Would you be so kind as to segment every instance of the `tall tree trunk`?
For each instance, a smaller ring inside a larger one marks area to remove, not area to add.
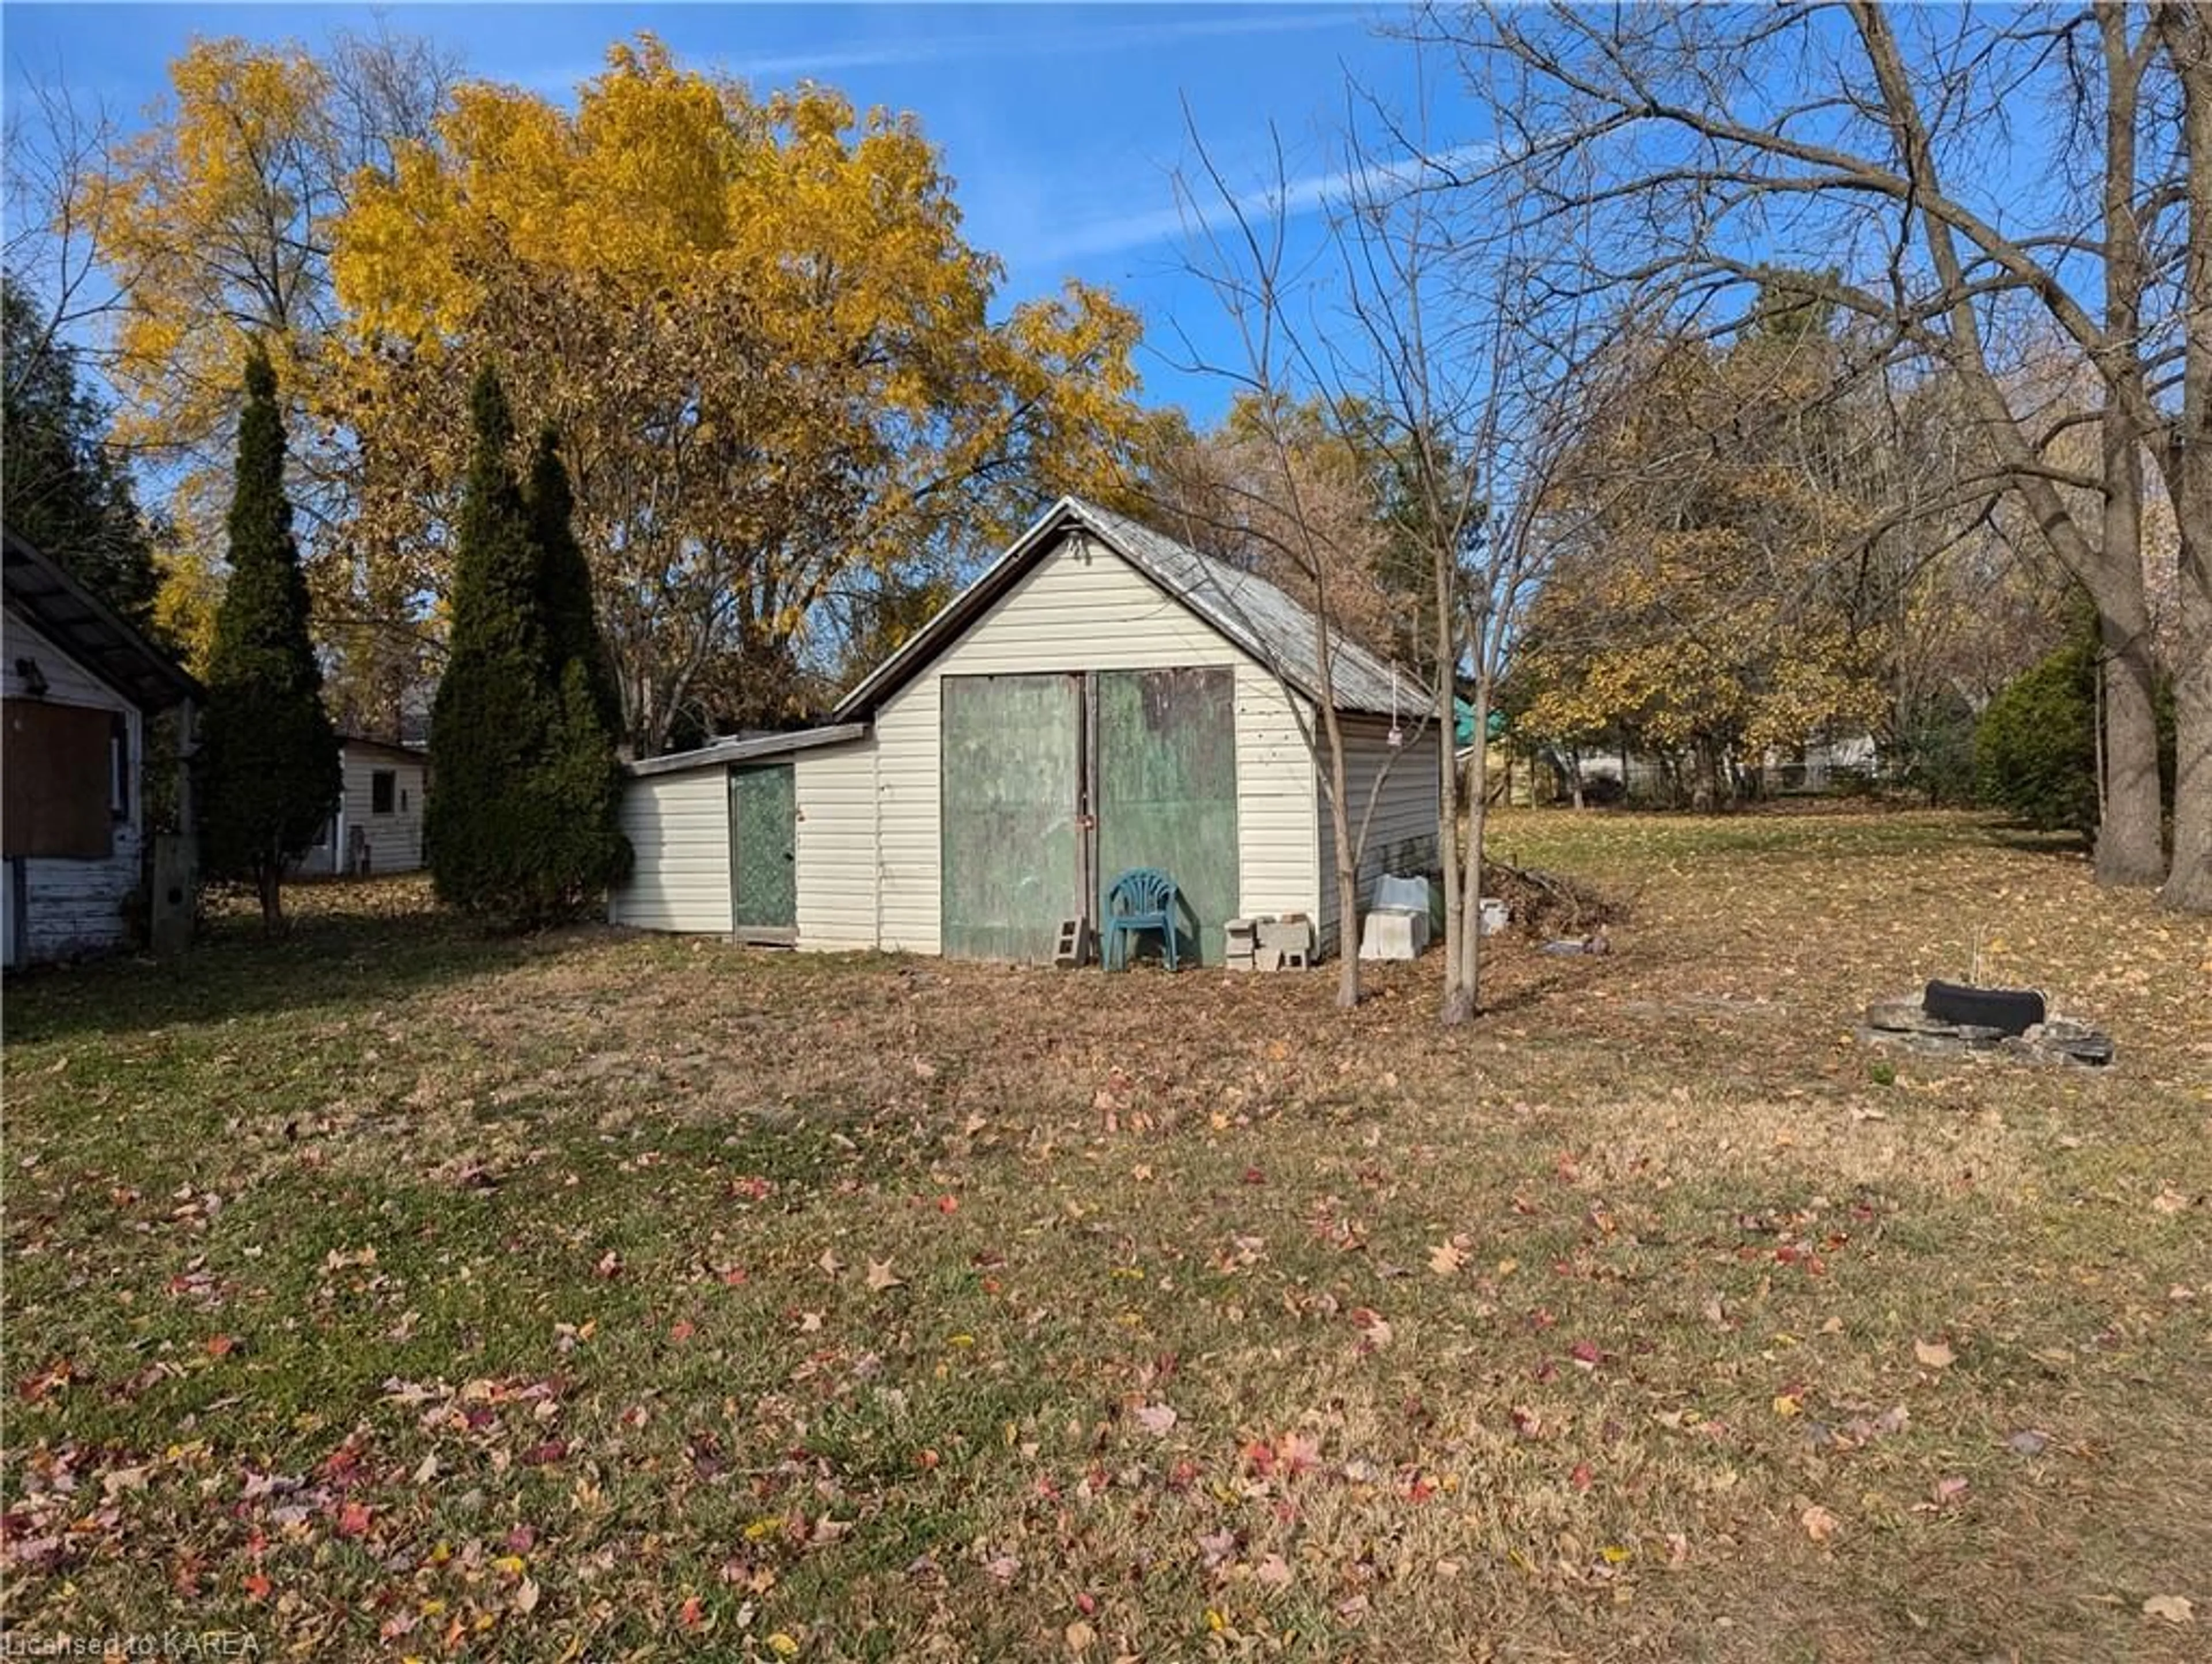
[[[264,864],[256,875],[258,899],[261,909],[264,935],[274,938],[285,933],[285,923],[283,914],[281,893],[282,867],[280,862]]]
[[[2139,588],[2099,601],[2104,778],[2095,852],[2096,875],[2100,884],[2154,887],[2166,876],[2154,692],[2155,668],[2148,621]],[[2140,525],[2141,460],[2130,434],[2111,435],[2113,425],[2125,426],[2114,411],[2106,411],[2105,552],[2108,560],[2134,559]]]
[[[1358,881],[1358,852],[1352,838],[1341,735],[1333,710],[1327,717],[1328,791],[1337,887],[1338,957],[1339,964],[1336,1003],[1340,1009],[1351,1009],[1358,1004],[1360,996]]]
[[[1464,858],[1459,826],[1459,769],[1457,761],[1455,677],[1457,648],[1451,621],[1455,614],[1455,569],[1450,550],[1440,545],[1435,555],[1433,573],[1437,598],[1436,638],[1437,689],[1436,702],[1440,786],[1437,851],[1444,905],[1444,988],[1439,1018],[1444,1027],[1456,1027],[1468,1021],[1475,1011],[1477,989],[1462,968],[1461,942],[1476,923],[1466,911],[1460,877]],[[1481,823],[1481,775],[1479,765],[1468,810],[1471,832]],[[1478,729],[1478,756],[1482,738]]]
[[[1483,854],[1487,819],[1487,738],[1492,676],[1486,663],[1476,680],[1474,720],[1474,736],[1467,832],[1460,870],[1455,875],[1462,917],[1459,979],[1466,997],[1470,1015],[1480,1009],[1480,977],[1481,960],[1480,908]]]
[[[2212,912],[2212,436],[2200,423],[2191,466],[2197,478],[2193,512],[2201,532],[2193,546],[2185,539],[2181,563],[2179,663],[2175,678],[2177,770],[2172,860],[2160,899],[2174,909],[2199,913]]]
[[[1692,811],[1698,814],[1712,814],[1717,807],[1717,768],[1714,747],[1701,737],[1693,745],[1694,779],[1691,805]]]
[[[2137,428],[2108,390],[2100,422],[2104,498],[2100,570],[2111,576],[2095,599],[2100,616],[2103,776],[2100,783],[2100,820],[2095,852],[2097,877],[2102,884],[2155,886],[2166,876],[2154,696],[2155,671],[2142,571],[2142,459]],[[2107,84],[2103,199],[2106,328],[2112,341],[2124,344],[2124,355],[2102,368],[2108,380],[2124,377],[2131,393],[2142,393],[2142,357],[2136,349],[2145,271],[2136,207],[2136,128],[2142,59],[2130,40],[2128,9],[2106,6],[2096,13]]]
[[[2182,289],[2194,302],[2187,317],[2181,419],[2167,434],[2180,546],[2179,595],[2179,638],[2175,680],[2178,749],[2173,856],[2162,899],[2179,910],[2212,913],[2212,19],[2194,5],[2167,0],[2158,9],[2158,22],[2184,87],[2184,137],[2187,153],[2188,243]]]

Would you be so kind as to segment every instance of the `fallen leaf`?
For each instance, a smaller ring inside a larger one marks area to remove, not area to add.
[[[1914,1347],[1915,1356],[1921,1364],[1930,1368],[1942,1368],[1948,1367],[1955,1361],[1955,1355],[1948,1344],[1940,1342],[1932,1343],[1916,1341]]]
[[[889,1260],[880,1261],[870,1259],[866,1276],[866,1287],[872,1291],[882,1291],[903,1284],[904,1279],[895,1273]]]
[[[2025,1456],[2034,1456],[2041,1454],[2050,1442],[2050,1435],[2037,1429],[2021,1429],[2009,1435],[2006,1442],[2008,1448],[2016,1454]]]
[[[2143,1601],[2142,1609],[2144,1616],[2179,1626],[2191,1624],[2194,1618],[2194,1603],[2187,1597],[2167,1594],[2151,1597]]]
[[[988,1574],[1000,1583],[1010,1583],[1020,1570],[1022,1563],[1018,1557],[1006,1553],[1001,1553],[986,1561],[983,1568]]]
[[[1255,1580],[1267,1587],[1279,1589],[1289,1587],[1294,1580],[1294,1573],[1282,1556],[1277,1553],[1269,1553],[1254,1568],[1253,1574]]]
[[[833,1278],[840,1275],[844,1268],[844,1263],[833,1249],[826,1249],[816,1264],[823,1272]]]
[[[1069,1651],[1079,1655],[1089,1649],[1096,1643],[1096,1632],[1089,1624],[1079,1619],[1067,1624],[1064,1632],[1064,1638]]]
[[[1134,1411],[1133,1419],[1146,1430],[1156,1435],[1164,1435],[1175,1427],[1178,1419],[1177,1412],[1170,1406],[1164,1403],[1143,1405]]]
[[[1364,1345],[1377,1350],[1388,1346],[1393,1338],[1393,1328],[1389,1322],[1372,1308],[1357,1307],[1352,1314],[1353,1321],[1360,1328]]]
[[[1816,1543],[1826,1541],[1838,1528],[1840,1522],[1835,1515],[1820,1505],[1814,1504],[1805,1509],[1800,1517],[1800,1522],[1808,1537]]]
[[[1431,1270],[1437,1274],[1445,1276],[1455,1275],[1467,1264],[1468,1255],[1462,1247],[1454,1241],[1449,1240],[1431,1247],[1427,1260]]]

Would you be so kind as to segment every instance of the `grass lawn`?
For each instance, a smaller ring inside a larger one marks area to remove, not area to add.
[[[1509,814],[1497,850],[1589,881],[1632,905],[1608,959],[1551,959],[1515,942],[1492,956],[1484,1019],[1456,1035],[1433,1025],[1435,963],[1389,967],[1356,1014],[1331,1009],[1332,978],[1059,974],[882,957],[805,957],[589,930],[518,944],[471,937],[404,880],[297,892],[295,936],[268,948],[232,924],[184,971],[129,963],[27,977],[6,992],[4,1624],[15,1638],[220,1630],[253,1636],[264,1657],[1086,1659],[2197,1660],[2212,1648],[2212,936],[2134,895],[2096,893],[2081,861],[1958,816],[1837,814],[1705,819]],[[2033,982],[2120,1041],[2108,1072],[1873,1052],[1850,1035],[1864,1000],[1965,972],[1978,940],[1984,980]]]

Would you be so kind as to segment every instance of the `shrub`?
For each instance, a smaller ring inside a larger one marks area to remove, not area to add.
[[[2078,638],[2059,649],[2010,683],[1987,707],[1976,730],[1976,778],[1981,800],[2035,828],[2094,834],[2099,820],[2095,720],[2095,655],[2090,642]]]

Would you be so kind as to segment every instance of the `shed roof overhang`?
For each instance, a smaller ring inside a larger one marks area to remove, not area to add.
[[[204,695],[200,684],[36,546],[11,532],[4,534],[4,594],[33,625],[86,668],[147,710],[158,710]]]
[[[866,722],[848,722],[830,726],[783,733],[731,737],[696,749],[631,762],[624,766],[629,776],[643,777],[753,761],[771,760],[799,752],[847,743],[864,737],[869,729]]]

